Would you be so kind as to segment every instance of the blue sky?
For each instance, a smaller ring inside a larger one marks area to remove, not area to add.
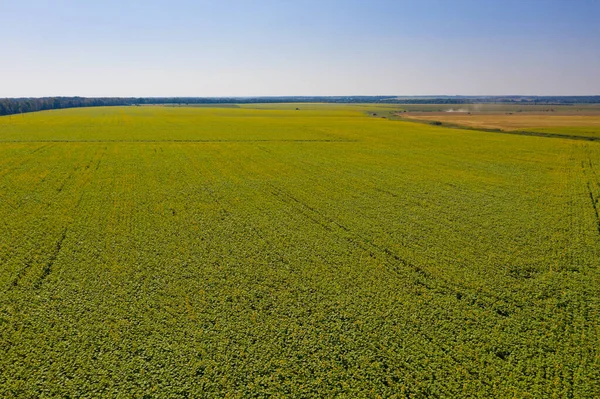
[[[267,95],[422,95],[445,94],[479,95],[494,94],[581,95],[600,94],[600,1],[559,0],[446,0],[417,1],[387,0],[283,0],[145,1],[0,0],[0,97],[67,95],[96,96],[244,96]]]

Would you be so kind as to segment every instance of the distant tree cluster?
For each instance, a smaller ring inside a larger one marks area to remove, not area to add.
[[[0,115],[6,115],[56,109],[82,107],[107,106],[128,105],[133,103],[132,99],[118,98],[93,98],[71,97],[47,97],[43,98],[26,98],[0,99]]]
[[[21,98],[10,98],[0,99],[0,116],[30,112],[56,109],[82,107],[112,106],[160,104],[227,104],[262,103],[306,103],[310,102],[329,103],[381,103],[404,104],[457,104],[492,103],[553,104],[551,105],[586,103],[600,103],[600,96],[479,96],[400,97],[394,96],[281,96],[277,97],[179,97],[125,98],[111,97],[101,98],[67,97]]]

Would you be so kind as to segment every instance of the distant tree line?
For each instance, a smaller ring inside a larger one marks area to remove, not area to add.
[[[56,109],[82,107],[107,106],[128,105],[132,104],[131,99],[119,98],[93,98],[71,97],[48,97],[44,98],[10,98],[0,99],[0,115],[6,115]]]
[[[193,104],[227,104],[262,103],[305,103],[309,102],[330,103],[380,103],[403,104],[461,104],[486,103],[557,104],[600,103],[600,96],[459,96],[415,97],[381,96],[278,96],[276,97],[183,97],[125,98],[111,97],[101,98],[67,97],[21,98],[8,98],[0,99],[0,116],[46,110],[81,107],[118,106],[176,104],[180,105]]]

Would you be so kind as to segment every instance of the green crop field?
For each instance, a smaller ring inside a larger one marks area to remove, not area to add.
[[[374,110],[392,110],[396,106],[289,104],[261,104],[227,108],[193,107],[125,107],[60,110],[0,117],[0,398],[195,398],[228,397],[467,398],[600,398],[600,143],[455,129],[368,116]]]

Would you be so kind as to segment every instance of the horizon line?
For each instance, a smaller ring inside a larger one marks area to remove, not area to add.
[[[577,94],[559,95],[517,94],[470,95],[456,94],[422,95],[384,95],[386,94],[370,95],[357,94],[353,95],[241,95],[217,96],[163,95],[141,96],[108,96],[104,95],[96,96],[74,95],[57,95],[0,97],[0,99],[32,99],[55,98],[81,98],[85,99],[100,98],[113,98],[134,99],[138,98],[151,99],[168,99],[172,98],[183,99],[241,99],[264,98],[354,98],[359,97],[374,98],[374,97],[407,99],[414,98],[499,98],[507,97],[512,98],[533,98],[556,97],[600,97],[600,94]]]

